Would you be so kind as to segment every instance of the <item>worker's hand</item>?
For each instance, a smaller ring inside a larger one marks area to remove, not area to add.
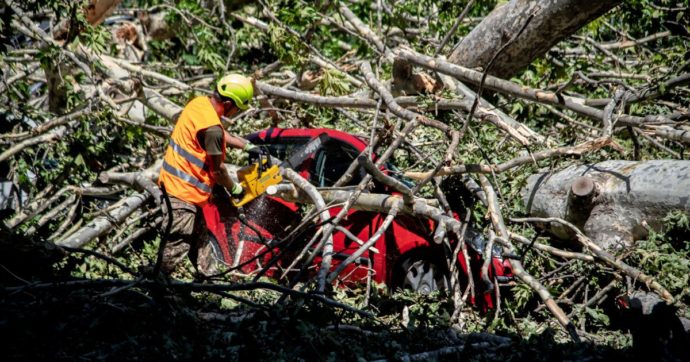
[[[262,156],[266,156],[269,155],[269,152],[265,145],[251,145],[251,147],[245,148],[245,149],[248,154],[248,155],[250,162],[255,162],[261,158]]]
[[[243,150],[243,151],[247,152],[251,152],[251,151],[256,149],[258,147],[250,142],[248,142],[244,145]]]
[[[242,199],[244,195],[244,190],[242,186],[238,183],[234,183],[231,190],[230,191],[232,197],[236,199]]]

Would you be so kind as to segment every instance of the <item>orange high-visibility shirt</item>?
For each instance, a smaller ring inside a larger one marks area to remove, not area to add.
[[[172,133],[170,141],[159,176],[159,184],[163,183],[168,194],[184,201],[200,206],[207,203],[215,180],[210,172],[210,165],[207,161],[207,154],[197,137],[198,132],[213,126],[222,126],[219,118],[208,97],[200,96],[189,102],[180,115]],[[221,149],[225,150],[225,140]]]

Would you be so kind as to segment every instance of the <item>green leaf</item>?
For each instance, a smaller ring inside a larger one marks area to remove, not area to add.
[[[193,54],[186,53],[181,55],[182,60],[189,65],[198,65],[199,63],[197,57]]]
[[[84,159],[82,154],[81,153],[77,155],[74,160],[74,164],[78,166],[84,166],[85,164]]]
[[[601,310],[592,308],[586,307],[585,312],[596,321],[600,323],[605,326],[609,325],[610,321],[609,317],[604,313]]]

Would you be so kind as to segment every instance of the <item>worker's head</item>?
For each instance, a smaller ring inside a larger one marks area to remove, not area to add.
[[[248,109],[249,103],[253,96],[253,86],[251,80],[248,78],[238,74],[228,74],[220,79],[217,83],[214,93],[214,98],[222,104],[224,109],[223,115],[227,116],[231,116],[240,111]]]

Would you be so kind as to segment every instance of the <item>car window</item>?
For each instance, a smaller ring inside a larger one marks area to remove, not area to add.
[[[311,174],[310,182],[317,187],[328,187],[333,185],[346,171],[352,162],[358,157],[359,153],[355,148],[341,141],[331,139],[331,140],[322,146],[317,153]],[[352,180],[346,185],[357,185],[361,180],[364,170],[360,167],[354,174]]]
[[[317,151],[313,160],[308,160],[298,169],[309,171],[309,182],[318,187],[330,187],[343,175],[351,163],[358,157],[359,153],[355,148],[344,142],[335,139],[331,139],[323,145]],[[305,138],[290,137],[288,138],[278,138],[272,139],[265,143],[259,142],[254,143],[266,147],[271,156],[275,157],[281,160],[285,160],[291,155],[300,147],[309,142],[311,138],[303,137]],[[345,186],[356,185],[359,183],[366,172],[361,166],[355,173],[352,178]],[[249,163],[256,162],[256,160],[250,157]]]
[[[306,138],[298,138],[280,139],[278,143],[266,143],[262,144],[257,142],[257,145],[265,146],[269,150],[270,155],[282,161],[286,160],[294,151],[303,145],[307,143],[310,139],[305,137]],[[254,159],[249,159],[250,163],[257,161]]]

